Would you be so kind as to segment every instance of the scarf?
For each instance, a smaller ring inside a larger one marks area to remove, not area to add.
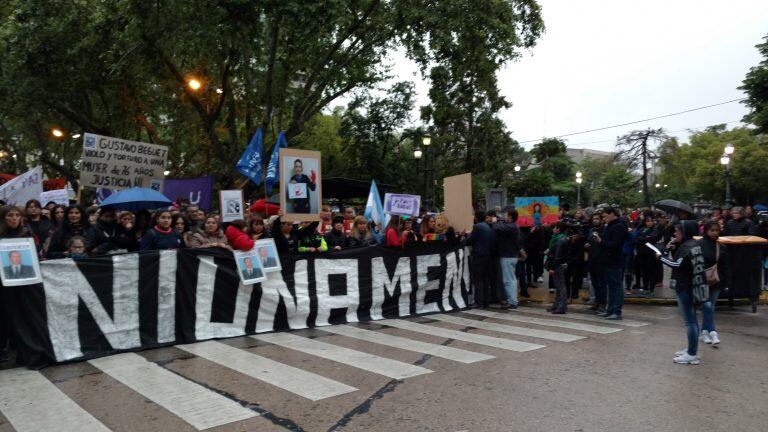
[[[556,234],[551,238],[549,243],[548,245],[548,249],[551,250],[554,245],[559,239],[564,238],[565,238],[565,233],[560,233]]]

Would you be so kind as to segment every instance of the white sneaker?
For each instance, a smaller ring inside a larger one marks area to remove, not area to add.
[[[543,283],[543,277],[538,277],[537,282],[538,283]]]
[[[679,357],[683,355],[687,354],[687,349],[683,349],[677,352],[676,352],[673,358]]]
[[[700,362],[700,357],[697,355],[693,356],[689,355],[686,351],[683,355],[676,357],[673,359],[674,363],[681,364],[685,364],[698,365]]]
[[[715,331],[713,331],[709,333],[709,335],[711,340],[711,344],[714,346],[720,344],[721,341],[720,341],[718,333]]]
[[[706,344],[712,344],[713,340],[710,334],[707,330],[702,330],[700,338],[701,341]]]

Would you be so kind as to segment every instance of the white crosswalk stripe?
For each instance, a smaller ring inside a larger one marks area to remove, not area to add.
[[[394,360],[311,339],[288,333],[271,333],[269,334],[255,335],[250,337],[301,352],[323,358],[396,379],[408,378],[433,372],[425,368]]]
[[[528,317],[518,314],[493,312],[485,310],[475,309],[473,310],[462,311],[465,313],[480,316],[538,325],[556,327],[595,333],[602,334],[608,334],[618,332],[623,330],[618,328],[604,327],[581,323],[559,320]]]
[[[258,416],[255,412],[246,408],[235,402],[204,387],[175,374],[133,353],[126,353],[92,360],[88,362],[128,387],[171,412],[197,429],[202,430]]]
[[[544,339],[562,342],[572,342],[578,340],[585,339],[585,337],[571,334],[534,329],[487,322],[459,317],[452,315],[441,315],[430,315],[429,318],[449,323],[510,334]]]
[[[347,325],[339,326],[322,327],[323,331],[400,349],[427,354],[463,363],[472,363],[495,358],[493,356],[446,346],[424,342],[407,338],[369,330]]]
[[[625,326],[628,327],[640,327],[649,325],[649,322],[640,321],[628,319],[609,321],[597,316],[577,313],[570,313],[565,316],[569,319],[573,319],[583,321],[587,321],[605,324]],[[549,316],[554,316],[545,310],[531,307],[523,307],[514,310],[510,310],[510,313],[522,313]],[[558,317],[562,317],[564,315],[558,315]]]
[[[18,432],[37,431],[61,431],[94,432],[111,431],[107,427],[78,405],[39,372],[20,368],[0,371],[0,410]]]
[[[216,341],[208,341],[194,344],[176,346],[178,348],[243,374],[306,398],[315,401],[355,391],[356,388],[307,371],[266,358]]]
[[[378,321],[378,323],[389,326],[440,337],[457,340],[519,352],[531,351],[537,349],[544,348],[546,345],[535,344],[531,343],[464,332],[423,324],[397,319],[387,319],[389,320]]]

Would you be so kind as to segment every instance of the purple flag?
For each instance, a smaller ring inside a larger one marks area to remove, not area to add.
[[[212,197],[213,185],[213,176],[204,176],[204,177],[181,179],[172,179],[166,178],[164,182],[164,187],[163,194],[175,202],[177,198],[181,197],[188,198],[193,205],[197,205],[206,212],[210,210]]]

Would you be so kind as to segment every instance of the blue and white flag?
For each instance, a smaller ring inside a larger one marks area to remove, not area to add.
[[[280,132],[276,143],[273,149],[269,163],[266,170],[266,177],[265,181],[267,194],[270,195],[274,184],[279,183],[279,148],[287,148],[287,142],[284,133]]]
[[[372,181],[364,213],[365,218],[370,221],[374,221],[375,223],[384,225],[384,217],[383,206],[381,200],[375,181]]]
[[[261,128],[259,128],[252,138],[245,150],[236,166],[239,173],[251,179],[257,186],[261,184],[262,167],[263,159],[263,141]]]

